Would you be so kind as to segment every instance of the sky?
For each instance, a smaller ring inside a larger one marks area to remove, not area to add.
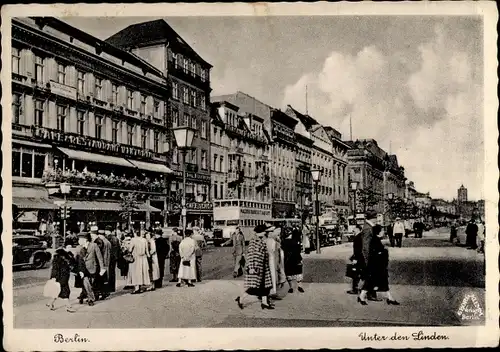
[[[414,182],[418,192],[429,192],[433,198],[456,199],[457,190],[462,184],[468,188],[469,199],[483,199],[484,156],[483,143],[483,25],[479,16],[319,16],[283,17],[261,16],[257,17],[170,17],[164,18],[203,58],[214,66],[211,72],[211,83],[214,95],[243,91],[274,107],[285,109],[288,103],[301,112],[306,112],[306,85],[308,113],[321,123],[333,127],[341,132],[344,140],[350,140],[349,120],[352,120],[353,139],[374,138],[384,150],[397,155],[400,165],[405,167],[406,178]],[[141,17],[69,17],[61,19],[101,39],[105,39],[130,24],[157,19]]]

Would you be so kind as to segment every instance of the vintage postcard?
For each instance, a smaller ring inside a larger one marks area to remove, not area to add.
[[[268,349],[478,347],[498,345],[498,192],[497,10],[493,1],[407,3],[337,3],[13,5],[2,7],[2,147],[4,346],[9,351]]]

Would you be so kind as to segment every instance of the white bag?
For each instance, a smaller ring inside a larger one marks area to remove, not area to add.
[[[44,297],[52,298],[56,298],[59,296],[61,288],[59,283],[54,278],[49,280],[48,280],[44,287],[44,294],[43,292]]]

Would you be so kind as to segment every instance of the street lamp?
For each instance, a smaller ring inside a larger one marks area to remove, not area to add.
[[[350,184],[351,189],[353,192],[353,207],[352,211],[355,222],[356,220],[356,195],[357,191],[358,181],[351,181]]]
[[[181,127],[173,128],[174,136],[176,141],[177,147],[181,152],[182,156],[183,178],[183,190],[181,203],[182,207],[181,213],[182,219],[183,236],[185,236],[187,218],[186,201],[186,167],[185,158],[187,150],[191,148],[194,136],[196,130],[187,126],[183,126]]]
[[[61,193],[62,193],[64,197],[63,214],[64,214],[63,221],[63,245],[65,244],[66,234],[66,227],[68,214],[67,209],[68,209],[67,204],[67,194],[69,194],[71,190],[71,185],[68,183],[61,183],[60,185]]]
[[[319,255],[321,252],[320,246],[319,229],[319,210],[318,189],[318,185],[320,181],[321,175],[321,170],[317,169],[312,169],[311,172],[312,178],[315,185],[316,203],[316,226],[315,230],[316,236],[316,251]]]

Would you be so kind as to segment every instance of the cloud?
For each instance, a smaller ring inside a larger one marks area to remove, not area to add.
[[[465,52],[440,26],[436,26],[432,39],[403,51],[385,53],[375,46],[369,46],[352,55],[334,51],[328,56],[319,72],[309,72],[284,89],[283,106],[290,104],[301,110],[305,110],[305,86],[308,86],[308,113],[324,124],[332,126],[342,131],[344,139],[349,139],[349,119],[353,120],[353,138],[375,138],[386,151],[392,146],[392,152],[398,155],[398,159],[405,168],[408,179],[415,181],[417,188],[422,191],[430,191],[434,197],[453,198],[456,194],[456,190],[462,183],[469,188],[469,195],[474,198],[482,197],[483,163],[483,112],[482,83],[478,81],[478,59],[475,52]]]

